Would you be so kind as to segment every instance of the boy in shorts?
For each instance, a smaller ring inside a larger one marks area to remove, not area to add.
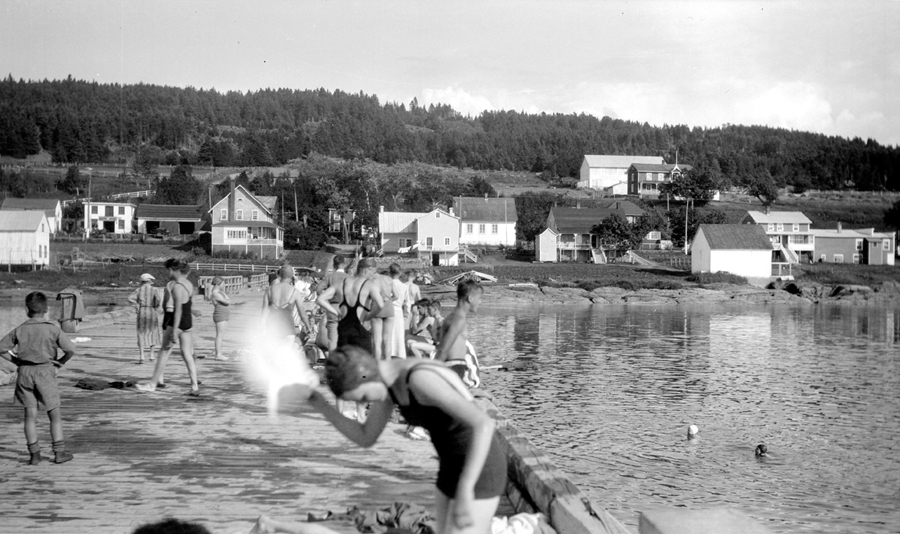
[[[15,405],[24,406],[26,444],[30,455],[29,465],[37,465],[42,460],[36,425],[37,410],[47,410],[50,421],[52,444],[56,463],[63,463],[73,459],[73,455],[66,452],[60,410],[60,398],[56,377],[58,369],[74,356],[75,346],[65,333],[54,323],[47,319],[48,306],[46,296],[40,292],[32,292],[26,296],[25,302],[29,319],[6,335],[0,342],[0,357],[9,360],[18,367],[18,376],[14,395]],[[57,349],[63,350],[63,357],[59,359]],[[14,349],[18,350],[16,354],[10,353]]]

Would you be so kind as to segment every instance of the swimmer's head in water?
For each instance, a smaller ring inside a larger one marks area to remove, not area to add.
[[[330,353],[325,363],[325,377],[329,387],[336,397],[341,397],[346,393],[356,389],[362,385],[371,382],[381,382],[381,377],[377,362],[374,357],[364,350],[356,346],[346,345]]]
[[[764,444],[760,444],[756,447],[755,452],[755,456],[758,457],[763,457],[767,456],[767,446]]]
[[[699,431],[698,427],[695,425],[690,425],[688,429],[687,439],[693,439]]]

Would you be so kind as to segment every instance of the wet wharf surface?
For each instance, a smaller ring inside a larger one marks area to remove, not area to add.
[[[204,316],[195,318],[194,336],[197,353],[208,357],[198,361],[202,395],[198,398],[186,396],[191,387],[178,348],[173,352],[166,369],[166,389],[144,394],[132,389],[84,390],[73,386],[81,378],[130,381],[150,378],[154,363],[139,365],[133,314],[121,318],[111,325],[82,329],[71,337],[90,337],[90,341],[79,343],[76,356],[59,374],[65,440],[75,459],[67,464],[53,464],[48,419],[40,412],[37,426],[45,460],[39,466],[29,466],[23,429],[23,410],[12,403],[13,385],[0,387],[0,533],[130,533],[138,526],[168,517],[203,523],[212,533],[248,533],[259,514],[286,520],[304,521],[308,512],[343,512],[351,506],[374,510],[402,500],[431,508],[437,461],[429,441],[412,441],[404,436],[405,425],[390,422],[376,445],[369,450],[355,446],[336,431],[319,414],[302,405],[270,418],[262,390],[245,380],[239,357],[226,362],[212,360],[214,333],[211,305],[194,299]],[[248,292],[235,298],[223,353],[233,357],[241,347],[241,333],[253,330],[258,324],[261,294]],[[342,532],[356,532],[349,523],[327,522],[328,526]]]

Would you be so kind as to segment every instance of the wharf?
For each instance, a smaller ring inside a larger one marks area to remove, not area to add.
[[[0,387],[0,503],[1,531],[13,533],[108,534],[129,533],[141,525],[169,517],[199,522],[217,534],[247,533],[260,514],[291,521],[305,521],[307,512],[344,512],[350,506],[374,510],[402,500],[431,508],[437,461],[429,441],[411,441],[403,435],[406,426],[390,423],[374,448],[364,450],[345,439],[318,414],[302,406],[274,419],[268,415],[263,391],[245,381],[241,364],[234,359],[226,362],[211,360],[214,336],[211,306],[194,298],[204,316],[195,319],[194,338],[198,353],[208,357],[198,361],[202,397],[188,397],[189,380],[177,348],[166,369],[166,389],[143,394],[131,389],[84,390],[73,386],[82,378],[129,381],[150,378],[154,364],[139,365],[133,313],[118,313],[86,325],[74,337],[89,337],[90,341],[79,343],[76,356],[59,374],[65,440],[75,459],[67,464],[53,465],[48,420],[42,412],[37,423],[45,461],[38,466],[27,466],[22,409],[12,405],[13,385]],[[235,296],[224,353],[231,356],[240,348],[241,333],[256,327],[262,298],[256,291]],[[345,533],[357,532],[349,523],[327,522],[327,526]]]

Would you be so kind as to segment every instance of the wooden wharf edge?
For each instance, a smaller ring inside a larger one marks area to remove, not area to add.
[[[524,436],[520,435],[509,419],[504,416],[493,402],[482,396],[475,400],[481,409],[497,422],[497,435],[508,459],[509,475],[507,497],[518,512],[540,512],[546,515],[551,525],[559,534],[634,534],[619,521],[605,510],[592,505],[589,499],[556,468],[545,455]]]

